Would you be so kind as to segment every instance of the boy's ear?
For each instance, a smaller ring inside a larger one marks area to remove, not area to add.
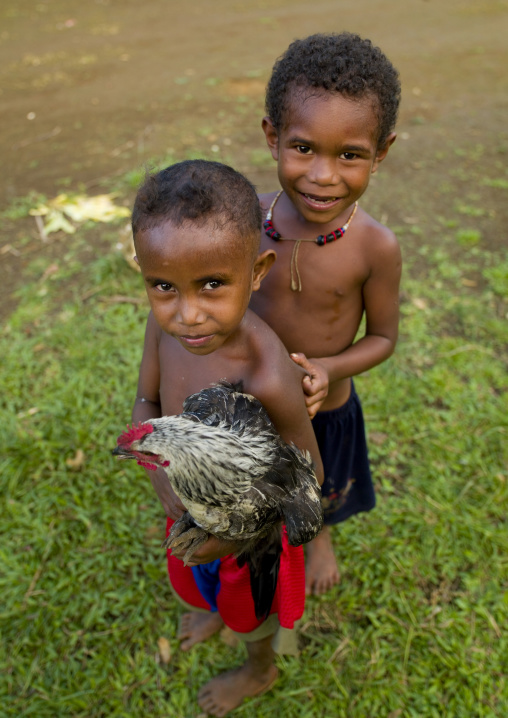
[[[270,118],[266,116],[262,121],[262,128],[265,134],[266,141],[269,148],[271,152],[273,159],[278,160],[279,144],[279,139],[278,134]]]
[[[375,173],[379,165],[386,157],[391,146],[394,142],[397,136],[396,132],[391,132],[388,136],[383,146],[377,148],[376,156],[371,172]]]
[[[267,274],[275,261],[277,256],[275,251],[270,248],[257,256],[253,270],[253,276],[252,291],[258,291],[260,287],[261,282]]]

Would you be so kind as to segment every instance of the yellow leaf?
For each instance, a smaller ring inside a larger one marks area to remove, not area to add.
[[[76,229],[64,216],[61,212],[52,209],[47,216],[47,220],[44,226],[44,228],[47,235],[52,232],[63,231],[69,234],[75,233]]]
[[[35,208],[30,209],[29,211],[29,215],[34,216],[43,216],[48,214],[50,210],[47,206],[43,205],[40,205]]]
[[[414,298],[413,301],[414,306],[421,310],[425,310],[427,307],[427,303],[425,300],[418,298]]]
[[[117,218],[126,217],[130,215],[130,210],[126,207],[121,207],[117,206],[112,202],[111,195],[98,195],[93,197],[81,196],[76,196],[72,198],[62,195],[56,199],[55,203],[61,210],[75,222],[82,222],[88,220],[99,222],[110,222]]]
[[[83,195],[70,196],[64,193],[45,203],[29,210],[29,214],[33,216],[46,216],[45,233],[60,231],[74,233],[75,229],[66,217],[76,223],[80,223],[89,220],[97,222],[110,222],[120,218],[129,217],[131,213],[127,207],[116,206],[112,200],[114,195],[108,194],[91,197]]]
[[[161,662],[166,665],[170,663],[171,657],[171,649],[169,641],[164,637],[160,637],[158,640],[158,646]]]
[[[83,466],[85,462],[85,456],[84,452],[80,449],[78,449],[75,454],[74,458],[68,458],[66,461],[66,465],[71,469],[76,471],[80,470]]]

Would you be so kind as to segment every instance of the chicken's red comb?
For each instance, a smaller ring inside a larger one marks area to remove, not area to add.
[[[141,438],[145,435],[153,432],[153,428],[152,424],[139,422],[137,425],[133,424],[131,428],[127,423],[127,430],[120,435],[117,440],[117,445],[130,446],[132,442]]]

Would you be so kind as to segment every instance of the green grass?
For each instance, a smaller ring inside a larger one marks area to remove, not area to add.
[[[501,251],[470,243],[482,218],[452,214],[441,219],[439,243],[411,227],[397,230],[406,253],[400,343],[393,359],[357,380],[367,420],[378,501],[376,511],[352,519],[333,530],[342,582],[328,596],[309,599],[301,632],[301,657],[277,659],[282,675],[271,694],[245,703],[234,715],[256,718],[260,716],[367,718],[486,718],[508,715],[508,535],[506,317],[506,263]],[[1,333],[2,505],[0,553],[1,573],[0,716],[99,718],[113,717],[191,718],[200,714],[194,697],[206,679],[244,660],[244,647],[229,648],[217,637],[185,654],[179,653],[176,632],[179,610],[169,591],[162,549],[163,514],[140,468],[116,463],[109,453],[130,415],[142,346],[146,306],[118,301],[117,296],[143,298],[140,279],[114,250],[115,234],[109,227],[101,251],[90,251],[94,230],[84,229],[61,245],[56,258],[37,258],[26,266],[17,308]],[[171,642],[172,660],[166,667],[158,659],[157,641],[162,635]],[[21,216],[26,206],[18,201],[10,219]],[[45,272],[56,261],[57,271]]]

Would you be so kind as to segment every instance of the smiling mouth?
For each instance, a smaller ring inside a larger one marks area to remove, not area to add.
[[[319,203],[324,205],[335,202],[340,198],[336,197],[321,197],[313,195],[306,193],[302,193],[304,197],[308,199],[313,202]]]

